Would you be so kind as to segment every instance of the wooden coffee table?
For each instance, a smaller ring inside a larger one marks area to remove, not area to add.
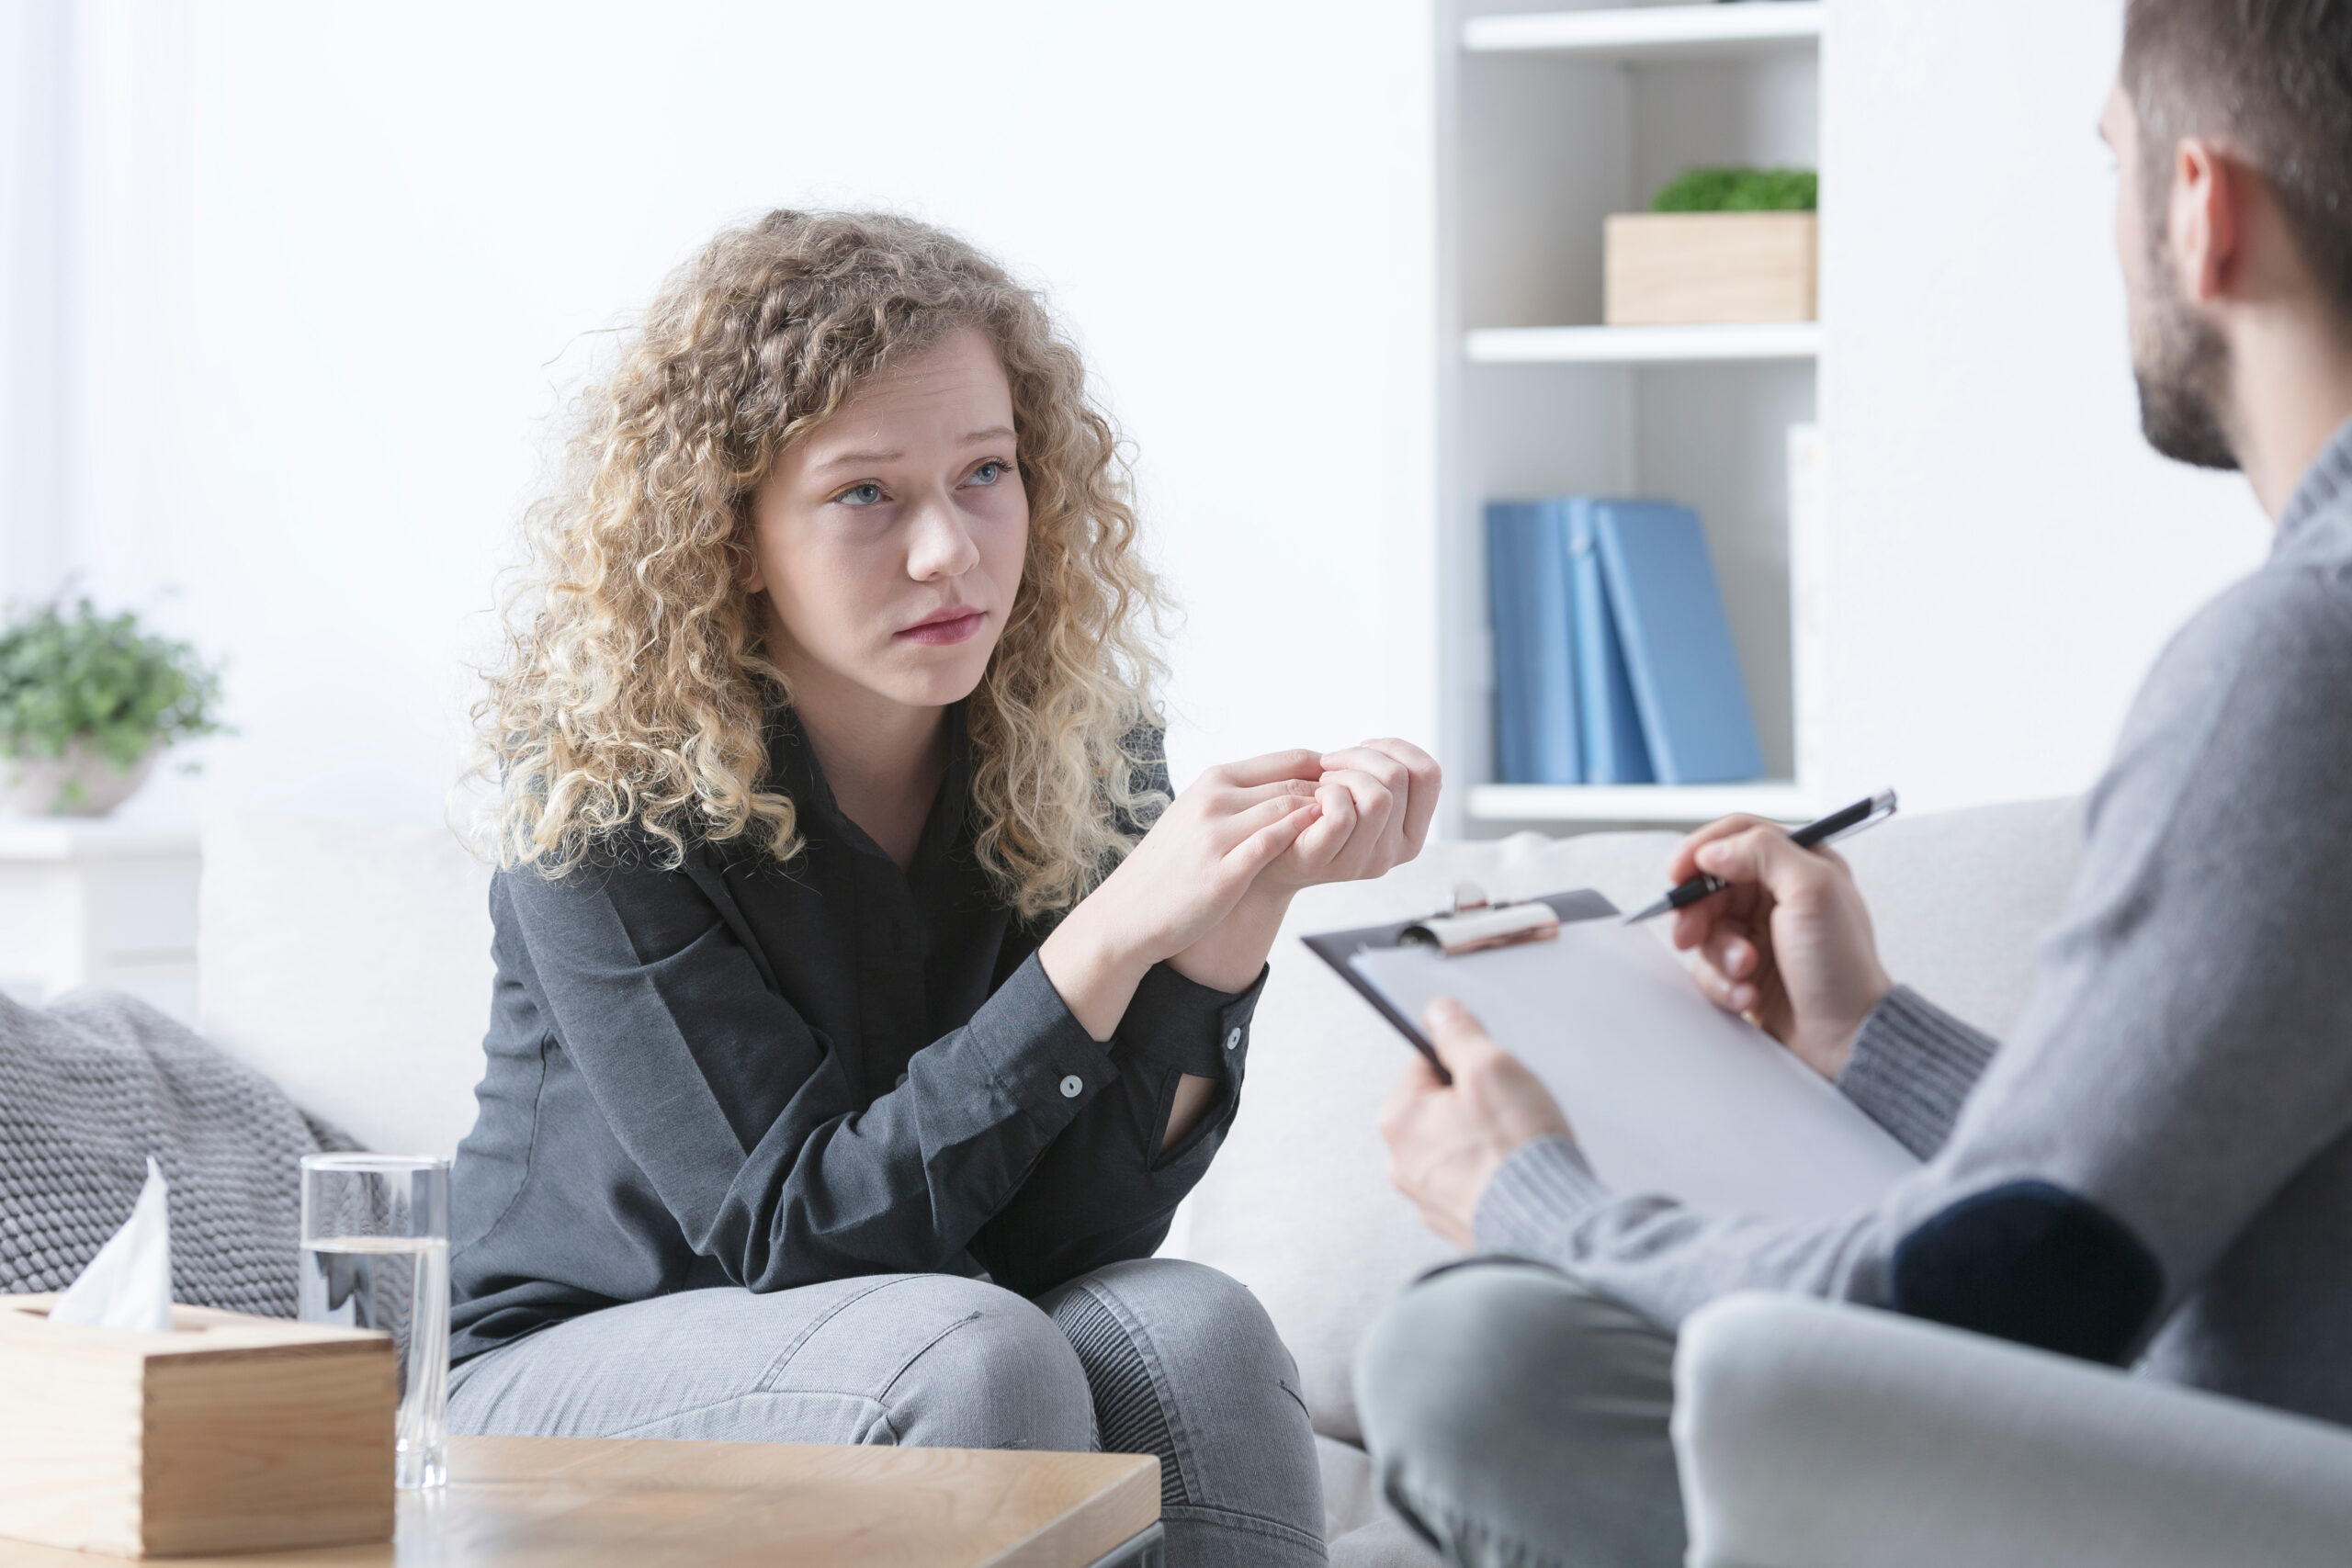
[[[856,1565],[860,1568],[1159,1568],[1159,1464],[1150,1456],[682,1441],[453,1437],[447,1488],[401,1495],[394,1542],[217,1558],[155,1560],[258,1568],[540,1568],[668,1564]],[[113,1559],[0,1539],[0,1568],[97,1568]]]

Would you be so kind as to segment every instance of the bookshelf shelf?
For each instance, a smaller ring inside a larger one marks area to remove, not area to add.
[[[1756,783],[1684,786],[1636,785],[1632,786],[1484,784],[1470,789],[1466,814],[1475,821],[1493,823],[1576,822],[1580,823],[1696,824],[1742,811],[1778,821],[1803,822],[1817,814],[1818,802],[1803,786],[1788,781],[1760,781]]]
[[[1464,337],[1464,355],[1473,364],[1572,364],[1695,363],[1815,358],[1820,351],[1821,333],[1818,321],[1680,326],[1493,328],[1470,331]]]
[[[1816,321],[1624,327],[1594,324],[1604,315],[1605,227],[1611,215],[1645,210],[1658,188],[1690,167],[1723,165],[1825,167],[1819,87],[1828,6],[1816,1],[1603,6],[1539,14],[1511,9],[1521,0],[1441,0],[1440,37],[1457,40],[1440,80],[1436,125],[1440,263],[1437,271],[1438,505],[1436,599],[1439,756],[1451,781],[1445,830],[1486,836],[1530,827],[1567,834],[1615,824],[1688,825],[1736,810],[1799,821],[1841,782],[1823,766],[1833,669],[1815,653],[1824,566],[1831,552],[1821,509],[1820,367],[1838,354],[1837,334]],[[1655,498],[1689,507],[1701,518],[1769,777],[1724,786],[1546,786],[1498,784],[1496,648],[1484,513],[1489,502],[1581,495]],[[1825,203],[1835,201],[1834,171],[1825,169]]]
[[[1782,0],[1775,4],[1698,5],[1480,17],[1466,19],[1462,32],[1464,50],[1480,53],[1530,53],[1641,60],[1671,57],[1709,59],[1810,46],[1821,36],[1823,6],[1816,0]]]

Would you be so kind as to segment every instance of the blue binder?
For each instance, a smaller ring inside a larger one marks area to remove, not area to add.
[[[1595,784],[1649,784],[1656,779],[1608,594],[1594,525],[1596,502],[1580,497],[1567,502],[1569,570],[1573,623],[1577,640],[1575,666],[1584,782]]]
[[[1742,781],[1760,776],[1765,769],[1750,708],[1700,520],[1689,508],[1657,502],[1598,502],[1590,507],[1593,534],[1632,690],[1657,783],[1675,784]]]
[[[1581,781],[1582,770],[1577,722],[1572,627],[1567,575],[1566,508],[1559,502],[1490,502],[1487,509],[1490,610],[1494,633],[1497,763],[1500,783],[1574,784]]]
[[[1532,736],[1528,640],[1523,630],[1519,585],[1524,576],[1519,547],[1532,507],[1521,503],[1491,502],[1486,508],[1487,580],[1493,649],[1494,733],[1496,778],[1505,784],[1533,782],[1534,768]]]

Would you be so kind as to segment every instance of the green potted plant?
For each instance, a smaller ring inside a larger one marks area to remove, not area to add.
[[[1651,204],[1652,212],[1752,211],[1815,211],[1818,205],[1818,177],[1815,171],[1795,167],[1764,168],[1702,166],[1687,169],[1658,190]]]
[[[162,751],[175,741],[217,732],[218,671],[202,660],[192,645],[145,632],[132,612],[102,616],[85,597],[69,613],[56,601],[15,616],[0,634],[0,806],[18,814],[101,816],[138,791]]]

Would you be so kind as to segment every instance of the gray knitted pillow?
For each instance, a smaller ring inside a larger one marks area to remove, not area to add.
[[[346,1136],[305,1116],[266,1077],[230,1059],[153,1007],[117,992],[74,993],[52,1009],[34,1009],[0,996],[0,1293],[62,1290],[128,1216],[143,1180],[149,1154],[159,1159],[168,1183],[175,1301],[270,1315],[292,1316],[295,1310],[300,1155],[355,1146]]]

